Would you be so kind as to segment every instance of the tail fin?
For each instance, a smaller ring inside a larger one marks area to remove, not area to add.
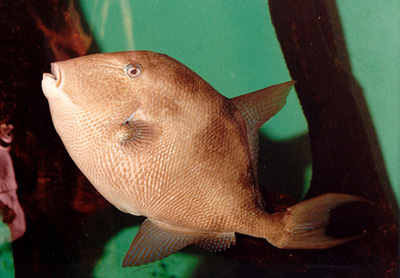
[[[335,246],[350,241],[360,236],[356,235],[341,237],[334,237],[327,234],[328,227],[332,224],[331,221],[332,212],[343,205],[356,202],[357,203],[372,204],[364,198],[343,194],[328,193],[299,203],[293,206],[288,208],[286,212],[282,213],[280,218],[284,226],[284,230],[279,237],[268,242],[279,248],[290,249],[323,249]],[[346,223],[346,225],[351,225],[351,223]]]

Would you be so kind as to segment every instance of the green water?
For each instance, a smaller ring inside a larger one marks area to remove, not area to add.
[[[197,274],[201,273],[208,276],[208,274],[213,273],[214,277],[224,277],[224,273],[228,273],[239,264],[220,257],[204,250],[200,250],[196,247],[191,247],[187,248],[183,251],[175,253],[164,259],[148,265],[134,268],[124,268],[120,267],[125,254],[127,242],[129,242],[137,232],[139,227],[136,226],[131,228],[126,229],[119,233],[105,246],[104,255],[98,262],[94,270],[93,277],[98,278],[141,277],[145,278],[150,277],[169,278],[188,277],[192,277]]]
[[[1,221],[2,217],[1,213],[0,216],[0,277],[3,278],[11,278],[15,276],[14,264],[13,257],[11,239],[11,233],[9,229],[7,224],[6,224]]]

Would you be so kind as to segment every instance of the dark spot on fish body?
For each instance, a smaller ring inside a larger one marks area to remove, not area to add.
[[[252,200],[253,200],[252,204],[247,202],[243,203],[243,211],[248,211],[249,207],[253,207],[253,205],[257,208],[261,210],[265,210],[265,201],[260,192],[258,184],[258,181],[256,181],[256,177],[254,172],[253,169],[252,161],[249,160],[249,162],[246,166],[246,169],[242,171],[240,176],[238,178],[238,184],[239,184],[244,188],[245,188],[247,193],[250,194]]]
[[[183,117],[183,109],[181,104],[180,103],[180,97],[173,98],[166,96],[160,95],[159,98],[160,104],[163,108],[159,110],[159,113],[161,113],[164,115],[174,118],[179,117]],[[157,113],[157,110],[153,112]]]
[[[256,163],[252,159],[250,147],[248,139],[246,124],[244,117],[234,104],[230,99],[224,98],[223,103],[224,110],[226,113],[226,117],[230,119],[234,123],[237,137],[237,142],[235,142],[235,146],[241,146],[242,153],[241,157],[242,161],[234,161],[231,166],[233,167],[237,167],[238,171],[236,184],[243,189],[242,193],[247,195],[240,199],[248,200],[240,203],[241,211],[252,211],[255,209],[264,210],[265,206],[265,202],[260,192],[255,171],[256,167],[252,164]],[[243,221],[247,223],[247,219],[242,219]],[[247,202],[250,198],[253,202]]]
[[[236,122],[238,126],[242,126],[245,127],[245,122],[243,117],[242,117],[240,112],[231,100],[225,97],[223,97],[222,100],[222,108],[226,113],[226,117]]]
[[[213,162],[213,164],[217,161],[225,161],[227,157],[229,157],[231,152],[233,148],[229,144],[229,140],[226,138],[232,134],[229,134],[229,130],[223,120],[215,116],[208,120],[208,123],[203,128],[193,135],[192,144],[196,153],[196,155],[199,161],[204,161],[205,163],[209,163]]]
[[[241,171],[247,172],[248,168],[251,163],[249,153],[246,130],[244,120],[240,117],[240,113],[230,100],[222,97],[213,102],[207,117],[204,117],[204,121],[207,121],[202,129],[197,131],[192,138],[192,145],[199,164],[206,165],[204,168],[215,174],[222,171],[230,174],[232,179],[239,180],[241,174],[244,178],[245,174]],[[235,179],[232,175],[236,176]]]
[[[250,212],[264,208],[264,202],[256,184],[251,157],[244,120],[238,116],[239,111],[231,104],[229,100],[223,100],[220,105],[219,112],[208,118],[207,123],[204,128],[193,135],[192,145],[195,153],[197,163],[198,163],[207,177],[214,183],[224,184],[221,189],[226,188],[230,194],[235,194],[235,203],[229,201],[226,203],[235,206],[234,210],[241,213],[235,214],[235,218],[228,221],[244,224],[242,223],[247,223],[249,214],[240,214],[243,212]],[[221,218],[221,224],[227,218]]]
[[[183,96],[190,97],[187,101],[195,103],[203,98],[202,100],[207,100],[204,98],[214,97],[216,92],[214,88],[210,85],[203,79],[193,71],[180,62],[167,56],[168,58],[164,67],[160,68],[160,76],[163,81],[168,80],[168,83],[172,90],[175,97],[179,98]],[[171,59],[172,59],[174,63],[171,63]]]
[[[174,70],[170,71],[170,77],[173,84],[181,84],[186,87],[188,85],[193,83],[197,77],[198,76],[194,75],[193,74],[189,69],[185,68],[181,67],[183,68],[174,68]]]

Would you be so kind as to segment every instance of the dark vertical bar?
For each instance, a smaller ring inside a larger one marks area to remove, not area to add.
[[[368,230],[367,234],[355,245],[348,245],[350,250],[343,251],[340,247],[321,254],[337,257],[343,264],[351,264],[356,261],[352,256],[360,256],[359,251],[361,247],[366,251],[362,254],[364,261],[378,277],[391,277],[398,272],[398,229],[397,222],[387,198],[385,192],[392,195],[388,185],[384,183],[376,165],[369,141],[364,119],[354,96],[354,87],[351,83],[351,73],[347,73],[339,58],[332,26],[327,7],[327,2],[320,0],[270,0],[269,3],[272,20],[288,67],[293,79],[298,81],[295,86],[305,115],[308,122],[313,166],[313,175],[310,190],[307,197],[311,197],[328,192],[340,192],[362,196],[377,204],[383,215],[378,226]],[[397,210],[398,206],[394,203],[392,209]],[[356,267],[354,277],[359,277]],[[328,257],[324,261],[330,261]]]

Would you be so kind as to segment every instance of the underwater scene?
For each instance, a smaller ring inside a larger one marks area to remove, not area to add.
[[[378,277],[399,277],[400,131],[400,1],[358,1],[292,0],[217,1],[157,0],[18,0],[0,2],[2,66],[0,84],[0,277]]]

